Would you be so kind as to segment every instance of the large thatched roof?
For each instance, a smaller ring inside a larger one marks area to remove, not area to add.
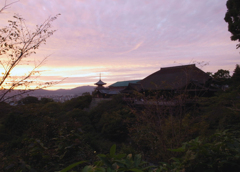
[[[193,82],[203,85],[208,81],[211,77],[200,69],[195,66],[195,64],[190,64],[192,65],[188,65],[171,67],[162,68],[158,71],[148,76],[142,80],[138,82],[141,86],[143,90],[171,90],[182,89],[188,85]]]

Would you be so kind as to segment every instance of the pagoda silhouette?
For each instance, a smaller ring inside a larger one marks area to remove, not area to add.
[[[93,85],[97,85],[96,90],[100,90],[107,89],[102,85],[106,85],[106,83],[104,83],[101,79],[101,72],[100,74],[99,81]]]
[[[97,85],[97,88],[96,86],[94,93],[95,91],[94,97],[101,98],[107,97],[106,96],[106,94],[108,90],[108,88],[106,88],[103,86],[107,84],[101,80],[101,74],[100,72],[99,81],[93,85]]]

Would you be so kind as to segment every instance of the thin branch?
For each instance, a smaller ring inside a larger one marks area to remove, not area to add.
[[[16,83],[13,83],[11,87],[0,97],[0,101],[3,100],[3,99],[6,95],[7,94],[12,90],[14,90],[14,88],[20,86],[18,85],[22,85],[19,83],[23,83],[22,82],[27,80],[27,79],[31,77],[35,70],[40,67],[43,63],[49,56],[46,57],[37,65],[33,68],[31,72],[29,72],[29,74]]]
[[[4,6],[0,9],[0,13],[2,13],[2,11],[7,9],[10,8],[11,5],[20,1],[18,0],[19,1],[15,1],[11,3],[7,4],[7,0],[5,0],[5,2]]]
[[[6,69],[3,63],[2,62],[1,60],[0,63],[1,64],[5,71],[6,73]],[[1,85],[0,84],[0,86],[1,86]]]
[[[236,108],[231,108],[229,107],[227,108],[233,111],[236,111],[240,112],[240,109]]]

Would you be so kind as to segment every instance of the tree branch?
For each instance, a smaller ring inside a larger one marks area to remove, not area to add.
[[[5,0],[5,2],[4,6],[0,9],[0,13],[4,12],[2,11],[7,9],[10,8],[11,5],[15,3],[19,2],[19,0],[17,1],[15,1],[11,3],[7,4],[7,0]]]

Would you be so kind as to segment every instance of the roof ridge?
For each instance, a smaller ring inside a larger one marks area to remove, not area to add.
[[[135,82],[133,83],[141,81],[140,79],[137,80],[128,80],[122,81],[118,81],[110,85],[109,86],[109,87],[118,86],[127,86],[124,84],[128,83],[132,83]]]
[[[191,67],[196,67],[196,65],[194,64],[191,64],[187,65],[175,66],[167,67],[163,67],[159,69],[164,69],[177,68]]]
[[[124,82],[131,81],[136,81],[140,79],[135,79],[137,80],[130,80],[118,81],[114,83],[120,82]]]

